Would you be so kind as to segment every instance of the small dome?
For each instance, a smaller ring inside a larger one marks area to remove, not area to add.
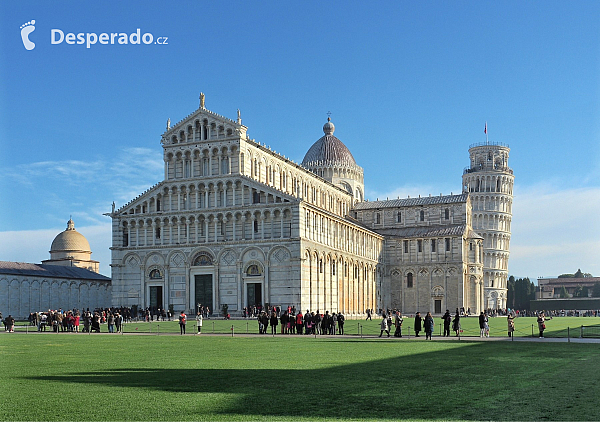
[[[67,229],[56,236],[51,245],[51,253],[68,251],[87,252],[91,253],[90,245],[86,238],[81,234],[75,230],[73,221],[71,218],[67,224]]]
[[[334,131],[335,131],[335,127],[333,123],[331,123],[331,120],[328,116],[328,122],[323,126],[323,130],[326,136],[327,135],[333,135]]]
[[[357,165],[349,149],[337,138],[333,134],[335,127],[328,117],[328,122],[322,127],[325,135],[313,144],[306,154],[302,162],[303,166],[308,167],[315,165]]]

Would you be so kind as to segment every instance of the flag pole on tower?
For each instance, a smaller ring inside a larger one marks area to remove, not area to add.
[[[486,143],[489,143],[488,139],[487,124],[487,120],[485,123],[484,132],[486,135]]]

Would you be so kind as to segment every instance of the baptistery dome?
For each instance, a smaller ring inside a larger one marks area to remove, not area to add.
[[[82,234],[75,230],[74,223],[71,218],[67,223],[67,229],[56,236],[51,245],[50,255],[50,259],[42,261],[43,264],[58,265],[85,268],[98,273],[99,267],[98,261],[91,260],[91,256],[92,252],[88,241]]]
[[[91,253],[90,245],[86,238],[81,234],[75,230],[73,219],[70,219],[67,224],[67,229],[56,236],[52,243],[50,253],[71,252],[87,252]]]
[[[322,127],[325,135],[315,142],[307,152],[302,162],[303,167],[307,167],[325,165],[334,165],[338,164],[345,165],[357,165],[350,151],[338,138],[333,135],[336,128],[329,117],[328,122]]]

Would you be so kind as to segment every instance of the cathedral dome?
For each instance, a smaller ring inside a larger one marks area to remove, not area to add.
[[[315,142],[307,152],[302,162],[302,166],[309,167],[316,165],[357,165],[349,149],[337,138],[333,135],[335,128],[329,117],[328,122],[322,127],[325,135]]]
[[[67,224],[67,229],[56,236],[52,243],[50,252],[51,254],[70,251],[91,253],[91,249],[88,241],[84,236],[75,230],[73,221],[71,218]]]

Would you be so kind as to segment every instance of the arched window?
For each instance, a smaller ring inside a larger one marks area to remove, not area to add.
[[[407,275],[407,288],[413,288],[413,274],[409,272]]]
[[[155,269],[149,273],[149,278],[152,279],[162,279],[162,275],[160,271],[161,270]]]
[[[398,210],[397,217],[397,222],[400,223],[402,222],[401,212],[399,211]]]
[[[249,276],[255,277],[256,276],[261,276],[262,274],[262,272],[260,268],[257,264],[253,264],[248,267],[246,271],[246,275]]]
[[[445,220],[448,220],[449,218],[449,213],[450,213],[448,208],[446,208],[445,211]]]
[[[422,209],[420,212],[420,221],[424,222],[422,221],[424,221],[424,212]]]
[[[213,260],[212,256],[205,252],[201,252],[195,259],[193,263],[193,266],[208,266],[213,265]]]
[[[376,213],[376,224],[381,224],[381,215],[380,213]]]

